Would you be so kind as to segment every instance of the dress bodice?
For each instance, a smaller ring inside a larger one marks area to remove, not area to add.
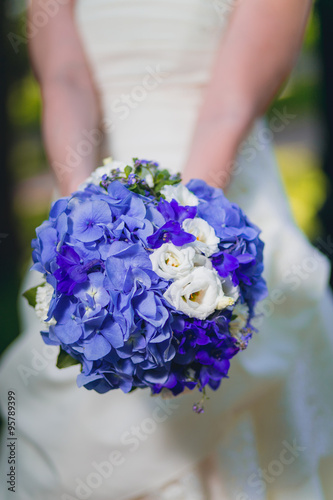
[[[104,117],[104,129],[106,133],[106,143],[105,154],[111,155],[116,159],[128,160],[135,156],[148,157],[175,171],[182,170],[187,155],[197,111],[201,103],[203,90],[209,80],[216,50],[227,19],[226,15],[222,16],[212,0],[147,0],[139,2],[135,0],[78,0],[76,8],[77,24],[100,96]]]
[[[114,92],[140,84],[147,74],[147,67],[155,68],[160,66],[165,75],[165,83],[168,87],[182,84],[194,86],[206,83],[223,24],[212,0],[146,0],[139,2],[135,0],[77,0],[76,17],[86,50],[93,68],[97,83],[101,91],[114,89]]]

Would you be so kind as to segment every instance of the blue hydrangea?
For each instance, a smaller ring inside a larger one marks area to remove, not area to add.
[[[221,190],[210,187],[203,181],[193,180],[186,186],[198,199],[198,206],[182,206],[175,200],[169,202],[142,181],[137,173],[146,168],[154,169],[156,176],[159,171],[156,163],[136,160],[133,171],[122,177],[118,169],[111,177],[104,174],[99,185],[89,183],[83,189],[55,202],[52,206],[48,220],[36,229],[36,238],[32,241],[34,269],[42,273],[54,290],[47,319],[56,321],[41,333],[46,343],[60,346],[62,351],[82,365],[77,385],[102,393],[119,388],[126,392],[139,388],[150,387],[154,394],[166,388],[176,395],[189,388],[210,386],[214,390],[218,388],[222,379],[227,377],[231,359],[246,345],[252,334],[251,323],[256,302],[266,295],[266,286],[262,277],[263,267],[263,244],[259,237],[260,230],[250,222],[238,206],[229,202]],[[190,318],[176,310],[163,296],[171,283],[154,272],[149,254],[168,241],[179,247],[193,242],[196,238],[182,229],[184,219],[200,217],[213,227],[220,241],[217,252],[210,257],[211,264],[221,278],[229,278],[240,291],[238,302],[248,304],[249,316],[241,338],[230,335],[229,324],[233,318],[232,307],[217,311],[205,320]],[[179,182],[179,176],[169,177],[171,183]]]

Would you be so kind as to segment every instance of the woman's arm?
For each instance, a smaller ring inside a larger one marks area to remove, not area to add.
[[[239,0],[238,5],[233,13],[227,32],[222,41],[213,72],[198,119],[189,156],[183,175],[185,183],[192,178],[201,178],[213,186],[225,188],[229,182],[233,163],[239,146],[256,118],[262,115],[292,69],[300,49],[312,2],[308,0]]]
[[[76,189],[78,185],[87,177],[96,165],[97,148],[98,144],[99,106],[94,87],[76,29],[73,14],[75,0],[70,0],[65,4],[60,3],[58,13],[49,17],[47,22],[30,41],[30,54],[33,67],[41,88],[43,107],[43,116],[42,125],[45,147],[49,161],[56,175],[62,195],[67,195]],[[32,20],[39,11],[46,12],[42,9],[44,0],[31,0],[28,14]]]

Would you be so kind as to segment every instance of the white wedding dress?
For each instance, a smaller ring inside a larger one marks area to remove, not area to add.
[[[255,124],[251,154],[244,146],[228,192],[229,198],[238,203],[262,230],[265,247],[265,273],[270,293],[263,306],[259,329],[248,349],[232,360],[230,375],[217,392],[210,391],[205,413],[200,415],[192,413],[192,404],[201,398],[196,391],[169,401],[150,396],[147,389],[125,395],[119,390],[102,395],[76,387],[77,366],[62,370],[55,368],[57,349],[45,346],[39,334],[40,324],[25,301],[20,299],[23,333],[4,354],[1,367],[1,409],[6,416],[8,390],[15,390],[17,413],[17,474],[15,495],[7,490],[8,455],[6,427],[2,439],[0,498],[26,500],[67,500],[80,499],[107,500],[145,499],[154,500],[327,500],[332,498],[333,410],[332,384],[333,378],[333,302],[327,287],[329,268],[326,258],[313,248],[294,224],[280,180],[271,145],[262,139],[264,123]],[[217,47],[227,22],[231,1],[189,0],[78,0],[75,13],[78,27],[101,99],[107,139],[103,155],[126,161],[134,157],[153,159],[177,172],[184,165],[203,91],[208,82]],[[29,273],[23,289],[39,281],[37,273]],[[87,140],[98,141],[98,133],[87,133]]]

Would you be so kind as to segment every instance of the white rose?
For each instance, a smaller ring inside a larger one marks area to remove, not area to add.
[[[45,284],[38,287],[36,293],[36,302],[35,309],[37,317],[43,322],[50,326],[56,324],[56,322],[54,318],[47,322],[46,321],[51,300],[53,295],[54,289],[50,284],[46,282]]]
[[[196,241],[191,243],[198,251],[202,253],[207,257],[211,256],[213,254],[218,251],[218,246],[220,239],[216,236],[214,228],[211,226],[203,219],[197,217],[193,219],[184,219],[182,226],[185,231],[192,234],[196,237]]]
[[[153,269],[158,275],[166,279],[178,279],[188,275],[192,270],[194,266],[194,259],[196,255],[194,248],[190,246],[178,247],[171,243],[166,243],[149,255],[152,263]]]
[[[191,192],[189,191],[187,187],[180,183],[176,185],[166,185],[162,188],[161,192],[165,197],[166,201],[171,202],[173,199],[177,201],[179,205],[184,206],[197,206],[199,202],[198,198]]]
[[[234,304],[234,299],[224,294],[221,282],[215,270],[211,270],[205,267],[197,267],[187,276],[173,282],[164,294],[167,301],[178,310],[190,317],[201,319],[205,319],[216,310],[220,310]]]
[[[249,309],[247,305],[248,304],[237,303],[233,311],[233,316],[237,316],[229,323],[229,330],[232,335],[237,336],[237,334],[239,334],[241,330],[245,328],[247,324],[249,316]]]

